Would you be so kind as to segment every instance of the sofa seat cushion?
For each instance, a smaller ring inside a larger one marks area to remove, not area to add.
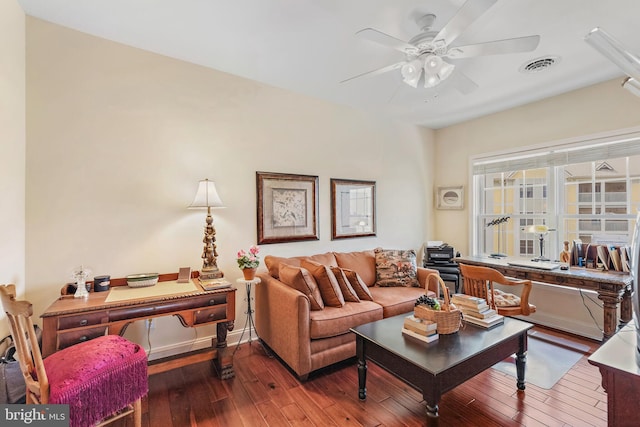
[[[406,313],[412,312],[414,308],[415,302],[420,296],[425,294],[424,288],[408,287],[371,287],[370,289],[374,301],[383,307],[383,314],[384,318]],[[435,298],[435,293],[430,291],[426,294]]]
[[[361,301],[360,303],[348,302],[342,307],[326,307],[320,311],[310,311],[310,339],[317,339],[337,336],[348,332],[350,328],[374,321],[379,320],[383,318],[383,310],[380,305],[370,301]]]
[[[335,258],[339,267],[356,271],[367,286],[373,286],[376,281],[376,265],[375,254],[373,250],[364,251],[343,253],[334,252]]]

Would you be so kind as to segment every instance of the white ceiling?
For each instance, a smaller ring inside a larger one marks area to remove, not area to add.
[[[439,128],[621,76],[622,72],[582,40],[590,30],[599,26],[616,37],[633,52],[640,53],[640,0],[500,0],[469,27],[453,44],[462,45],[537,34],[541,36],[540,44],[534,52],[461,59],[455,60],[456,67],[480,86],[475,92],[464,96],[451,86],[450,79],[433,89],[415,89],[402,83],[399,70],[381,75],[340,83],[344,79],[403,60],[403,53],[355,36],[356,31],[371,27],[406,41],[419,32],[414,16],[429,13],[438,15],[433,30],[440,30],[465,0],[121,0],[18,0],[27,14],[44,20],[128,45],[209,67],[285,89],[433,128]],[[559,63],[544,71],[528,75],[518,71],[520,67],[534,59],[548,56],[560,56]]]

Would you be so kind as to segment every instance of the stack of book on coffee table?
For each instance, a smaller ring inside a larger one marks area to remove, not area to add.
[[[454,294],[451,298],[451,302],[455,304],[463,313],[463,318],[465,322],[480,326],[485,328],[489,328],[504,323],[504,317],[489,307],[485,299],[480,298],[464,294]]]
[[[426,342],[432,342],[438,339],[439,335],[437,333],[437,325],[435,322],[418,318],[413,315],[405,317],[402,332],[405,335],[419,339]]]

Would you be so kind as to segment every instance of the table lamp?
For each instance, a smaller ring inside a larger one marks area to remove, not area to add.
[[[527,232],[539,234],[539,243],[540,253],[539,257],[534,258],[533,261],[549,261],[549,258],[544,257],[544,238],[550,231],[554,231],[548,228],[548,226],[544,225],[533,225],[528,228]]]
[[[206,224],[204,230],[204,240],[203,238],[204,247],[202,255],[203,265],[199,277],[203,280],[208,280],[222,278],[224,274],[219,269],[217,265],[217,256],[215,230],[211,213],[211,208],[223,208],[224,206],[217,192],[214,182],[205,179],[200,181],[194,200],[188,208],[190,209],[199,208],[207,208]]]

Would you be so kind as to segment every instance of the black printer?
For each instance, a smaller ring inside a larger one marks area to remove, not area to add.
[[[454,292],[460,292],[460,270],[458,265],[454,260],[454,256],[460,256],[459,253],[456,253],[453,247],[445,243],[438,246],[426,246],[423,258],[423,267],[438,270],[443,281],[454,282]]]
[[[454,257],[454,248],[446,244],[440,246],[434,247],[427,247],[426,252],[425,263],[451,263]]]

